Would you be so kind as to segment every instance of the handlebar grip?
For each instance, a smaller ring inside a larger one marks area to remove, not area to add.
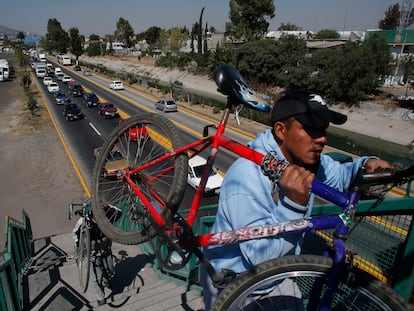
[[[414,175],[414,165],[406,169],[399,170],[388,168],[381,169],[373,172],[369,172],[362,171],[359,176],[358,181],[359,184],[363,184],[376,183],[378,184],[393,183],[397,184],[405,182],[407,178]]]
[[[366,172],[362,172],[359,179],[361,183],[382,182],[386,182],[392,180],[395,174],[395,170],[391,169],[382,169],[377,171],[368,173]]]

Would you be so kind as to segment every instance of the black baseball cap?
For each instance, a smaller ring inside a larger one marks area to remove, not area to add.
[[[310,92],[302,91],[288,91],[276,102],[272,110],[271,117],[272,125],[278,121],[285,120],[293,117],[303,125],[310,128],[318,128],[327,127],[331,123],[338,125],[345,123],[347,119],[347,116],[329,109],[328,106],[321,96]]]

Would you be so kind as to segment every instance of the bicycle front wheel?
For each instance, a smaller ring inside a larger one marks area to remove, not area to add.
[[[186,154],[179,154],[165,159],[156,163],[157,159],[169,152],[173,152],[183,145],[177,129],[170,120],[160,115],[149,113],[144,113],[125,120],[110,134],[101,148],[94,151],[98,154],[93,173],[92,200],[92,210],[99,227],[106,236],[115,241],[122,244],[138,244],[146,241],[154,235],[154,231],[151,227],[151,217],[145,205],[147,201],[163,215],[171,216],[176,212],[182,200],[186,185],[187,175],[187,163],[188,159]],[[130,182],[125,178],[127,170],[136,170],[135,174],[130,174]],[[137,189],[142,197],[138,197],[134,189]]]
[[[82,290],[84,294],[87,290],[89,282],[90,270],[90,262],[91,248],[90,234],[89,230],[86,225],[82,225],[79,230],[80,230],[79,237],[77,252],[76,262],[78,271],[79,282],[81,290]]]
[[[286,256],[271,260],[258,265],[250,271],[243,273],[225,288],[218,296],[212,310],[216,311],[245,310],[320,310],[319,302],[316,303],[312,308],[309,303],[311,298],[315,298],[311,292],[318,280],[322,285],[322,294],[332,266],[332,259],[320,256],[304,255],[302,256]],[[342,279],[336,292],[330,310],[411,310],[408,304],[390,288],[362,270],[356,269],[352,284],[346,284]]]

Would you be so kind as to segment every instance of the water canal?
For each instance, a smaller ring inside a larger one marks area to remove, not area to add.
[[[403,166],[405,167],[414,164],[414,146],[409,147],[360,134],[352,132],[343,129],[332,127],[328,127],[328,138],[329,140],[328,145],[336,148],[359,156],[364,155],[375,155],[390,162],[395,166]],[[414,138],[414,132],[413,134],[413,140]]]

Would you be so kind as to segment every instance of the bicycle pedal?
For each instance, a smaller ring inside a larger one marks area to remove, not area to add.
[[[180,264],[183,262],[183,258],[175,251],[173,251],[170,257],[169,261],[170,263],[175,265]]]

